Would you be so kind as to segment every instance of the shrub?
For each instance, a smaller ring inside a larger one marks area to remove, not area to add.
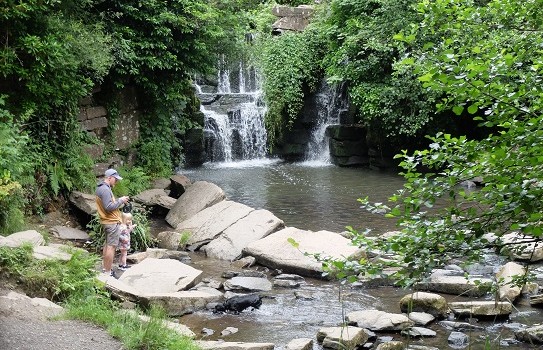
[[[133,218],[133,222],[137,225],[131,233],[131,251],[144,251],[148,248],[156,245],[155,240],[151,237],[149,223],[146,212],[138,208],[134,208],[132,212]],[[87,225],[87,229],[89,229],[89,234],[92,240],[90,244],[94,251],[99,252],[102,248],[105,238],[105,233],[100,222],[98,214],[97,213]]]

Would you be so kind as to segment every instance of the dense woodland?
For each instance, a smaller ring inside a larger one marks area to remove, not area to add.
[[[398,155],[406,178],[405,189],[391,196],[391,204],[372,204],[371,198],[360,200],[368,210],[385,211],[398,222],[403,234],[383,247],[405,257],[406,267],[401,278],[408,285],[431,269],[457,256],[477,258],[487,232],[502,234],[515,229],[538,241],[542,234],[543,154],[542,139],[543,2],[539,0],[363,0],[280,1],[287,5],[312,4],[317,11],[305,31],[272,36],[270,32],[272,1],[229,0],[172,0],[168,1],[86,0],[7,0],[0,7],[0,232],[6,235],[24,227],[24,215],[45,213],[55,201],[75,190],[91,191],[96,182],[92,171],[93,161],[81,151],[84,146],[99,141],[78,129],[78,103],[98,86],[112,94],[127,85],[135,86],[144,104],[141,139],[135,147],[138,156],[132,173],[142,180],[171,173],[183,155],[183,148],[173,133],[172,118],[176,119],[178,132],[197,126],[190,114],[197,108],[190,79],[196,74],[213,73],[219,53],[248,56],[264,75],[264,94],[269,109],[265,119],[271,146],[298,117],[306,95],[312,92],[320,79],[347,84],[358,123],[365,125],[389,142],[400,145],[408,138],[422,140],[420,151],[411,150]],[[480,177],[484,185],[480,191],[455,191],[460,182]],[[449,204],[438,212],[430,210],[438,198]],[[348,266],[377,273],[386,266]],[[127,193],[143,189],[146,184],[134,180]],[[115,99],[105,101],[114,120]],[[245,42],[245,33],[255,33],[253,42]]]

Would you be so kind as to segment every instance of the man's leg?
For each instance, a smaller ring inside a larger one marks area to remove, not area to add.
[[[120,224],[113,224],[111,225],[104,225],[104,230],[106,234],[106,239],[105,244],[103,250],[103,267],[106,273],[110,273],[112,269],[113,261],[116,248],[119,244],[120,230]]]
[[[116,246],[112,246],[108,245],[104,247],[103,260],[103,267],[106,273],[108,273],[111,271],[115,252]]]

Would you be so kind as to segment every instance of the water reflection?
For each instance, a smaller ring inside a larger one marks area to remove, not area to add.
[[[203,180],[215,183],[224,190],[229,199],[242,203],[257,209],[267,209],[284,221],[286,225],[312,231],[327,230],[338,232],[343,231],[347,225],[357,229],[372,228],[376,233],[396,228],[394,222],[361,210],[356,199],[369,196],[372,201],[384,202],[396,190],[403,186],[403,178],[394,173],[357,168],[342,168],[318,162],[293,164],[270,160],[231,163],[210,163],[200,168],[180,171],[194,181]]]

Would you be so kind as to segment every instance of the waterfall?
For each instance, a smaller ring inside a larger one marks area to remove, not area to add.
[[[217,162],[228,162],[261,159],[267,157],[267,135],[264,124],[264,117],[266,109],[262,99],[262,94],[257,72],[251,67],[246,67],[242,60],[235,69],[229,69],[223,56],[218,62],[220,70],[217,74],[217,84],[215,88],[208,86],[204,88],[196,83],[196,90],[202,102],[200,108],[204,115],[204,132],[206,156],[206,161]]]
[[[315,126],[311,129],[311,136],[305,154],[305,162],[330,163],[329,146],[328,137],[326,137],[326,130],[328,126],[340,123],[339,116],[342,110],[346,110],[346,99],[342,97],[342,85],[331,86],[325,82],[323,82],[316,93],[315,100],[317,113]]]

